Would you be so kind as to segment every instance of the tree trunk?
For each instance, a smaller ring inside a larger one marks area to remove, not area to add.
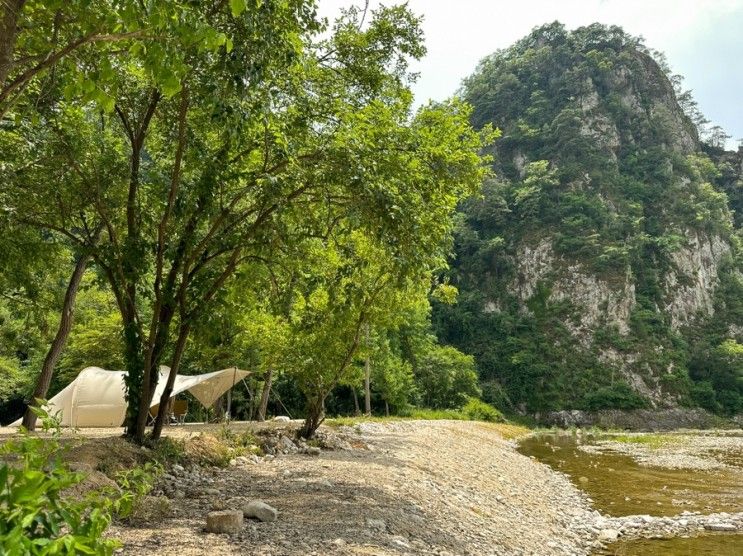
[[[389,405],[387,401],[385,399],[385,414],[388,418],[390,416]]]
[[[371,365],[369,352],[370,336],[370,331],[368,323],[365,327],[365,333],[367,353],[365,359],[364,369],[365,369],[364,383],[365,395],[365,413],[367,416],[371,416],[371,404],[370,385]]]
[[[308,439],[312,438],[319,427],[325,419],[324,410],[324,401],[325,395],[312,399],[308,399],[307,404],[307,414],[303,424],[297,433],[300,438]]]
[[[32,404],[38,399],[45,399],[50,385],[54,369],[64,348],[72,326],[74,309],[77,292],[91,255],[84,254],[79,257],[77,261],[65,294],[59,327],[49,350],[46,355],[33,395]],[[23,426],[30,431],[35,430],[36,416],[29,407],[24,414]]]
[[[0,90],[2,90],[6,80],[12,69],[16,39],[18,28],[18,21],[22,9],[26,0],[2,0],[0,3]]]
[[[175,347],[170,371],[167,382],[160,399],[160,404],[158,414],[155,421],[152,434],[152,439],[156,440],[160,438],[165,419],[168,413],[168,409],[169,402],[174,386],[175,379],[177,375],[185,348],[187,339],[190,332],[190,325],[186,323],[181,325]]]
[[[354,387],[351,387],[354,404],[354,415],[358,417],[361,413],[357,393]]]
[[[142,354],[142,344],[137,325],[128,307],[122,312],[124,344],[125,378],[127,408],[125,420],[125,435],[140,442],[137,432],[137,424],[140,401],[143,391],[142,379],[144,360]]]
[[[264,384],[261,397],[260,402],[258,413],[258,421],[265,421],[270,392],[272,385],[273,372],[274,372],[272,367],[268,369],[268,370],[264,380]]]

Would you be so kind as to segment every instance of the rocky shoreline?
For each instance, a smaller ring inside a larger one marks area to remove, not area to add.
[[[563,428],[580,427],[584,428],[593,427],[605,429],[619,429],[635,431],[672,431],[682,429],[692,429],[699,430],[706,429],[739,428],[743,427],[743,414],[726,419],[710,413],[700,408],[668,408],[666,409],[641,409],[628,411],[618,410],[585,411],[579,410],[562,410],[532,416],[540,425]]]
[[[189,556],[198,554],[315,555],[379,554],[384,555],[566,555],[587,556],[598,552],[617,540],[693,535],[707,531],[743,532],[743,513],[698,514],[689,511],[669,518],[644,515],[608,517],[592,508],[590,498],[572,484],[567,476],[515,451],[515,444],[500,437],[497,427],[481,423],[444,421],[411,421],[390,423],[367,423],[335,429],[324,428],[320,441],[308,444],[295,441],[290,429],[274,431],[261,439],[270,454],[235,457],[227,468],[174,466],[160,481],[146,505],[151,508],[163,508],[162,516],[136,523],[114,525],[110,533],[124,541],[122,553]],[[216,518],[226,520],[226,530],[214,525]],[[261,518],[255,508],[265,512]]]

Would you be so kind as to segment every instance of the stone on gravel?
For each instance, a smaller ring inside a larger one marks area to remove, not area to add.
[[[285,436],[282,436],[279,441],[279,447],[282,452],[287,453],[295,453],[299,450],[297,446],[292,440]]]
[[[619,531],[615,529],[604,529],[599,532],[598,540],[603,541],[616,541],[619,536]]]
[[[291,419],[287,416],[277,416],[273,418],[273,421],[280,422],[289,422],[290,420]]]
[[[722,532],[735,531],[738,529],[734,524],[730,523],[708,523],[704,525],[705,529],[712,531],[718,531]]]
[[[321,453],[321,449],[318,447],[313,447],[311,446],[306,448],[305,452],[307,455],[314,456],[319,456]]]
[[[206,523],[206,531],[212,533],[220,533],[235,534],[241,531],[243,524],[243,513],[238,510],[223,510],[210,512],[207,516]]]
[[[260,500],[255,500],[250,502],[244,507],[243,512],[245,517],[257,519],[262,522],[272,522],[277,519],[278,511],[271,506]]]
[[[366,523],[368,528],[378,532],[385,532],[387,528],[386,522],[384,520],[380,519],[367,518]]]

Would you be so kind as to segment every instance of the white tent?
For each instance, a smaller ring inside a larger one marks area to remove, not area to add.
[[[48,401],[48,411],[52,414],[60,413],[62,426],[83,427],[121,427],[125,418],[126,407],[124,377],[126,373],[119,371],[110,371],[95,367],[88,367],[83,370],[73,382]],[[206,407],[210,407],[217,399],[250,373],[236,368],[231,368],[205,374],[189,376],[176,375],[172,397],[188,390],[194,397]],[[151,407],[158,405],[170,371],[168,367],[160,366],[158,385],[152,400]],[[22,423],[20,419],[9,426],[18,426]]]

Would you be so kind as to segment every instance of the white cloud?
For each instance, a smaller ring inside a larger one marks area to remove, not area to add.
[[[743,137],[743,114],[739,100],[743,85],[743,42],[735,32],[722,44],[717,37],[719,27],[743,30],[743,0],[417,0],[409,0],[408,4],[414,12],[424,15],[424,26],[428,55],[412,67],[422,75],[415,87],[416,101],[423,102],[430,98],[443,99],[455,92],[463,78],[472,72],[479,60],[497,49],[507,47],[539,25],[557,20],[572,28],[596,22],[621,26],[631,34],[644,36],[647,46],[666,52],[672,67],[686,76],[688,85],[694,90],[703,110],[736,137]],[[332,18],[343,7],[353,3],[345,0],[320,0],[320,14]],[[721,87],[737,94],[714,93]],[[706,59],[719,62],[708,67],[702,62]],[[379,0],[372,0],[372,7],[379,5]],[[714,89],[703,85],[714,82]],[[385,0],[385,4],[393,4],[396,0]],[[363,1],[356,0],[356,5],[363,5]]]

